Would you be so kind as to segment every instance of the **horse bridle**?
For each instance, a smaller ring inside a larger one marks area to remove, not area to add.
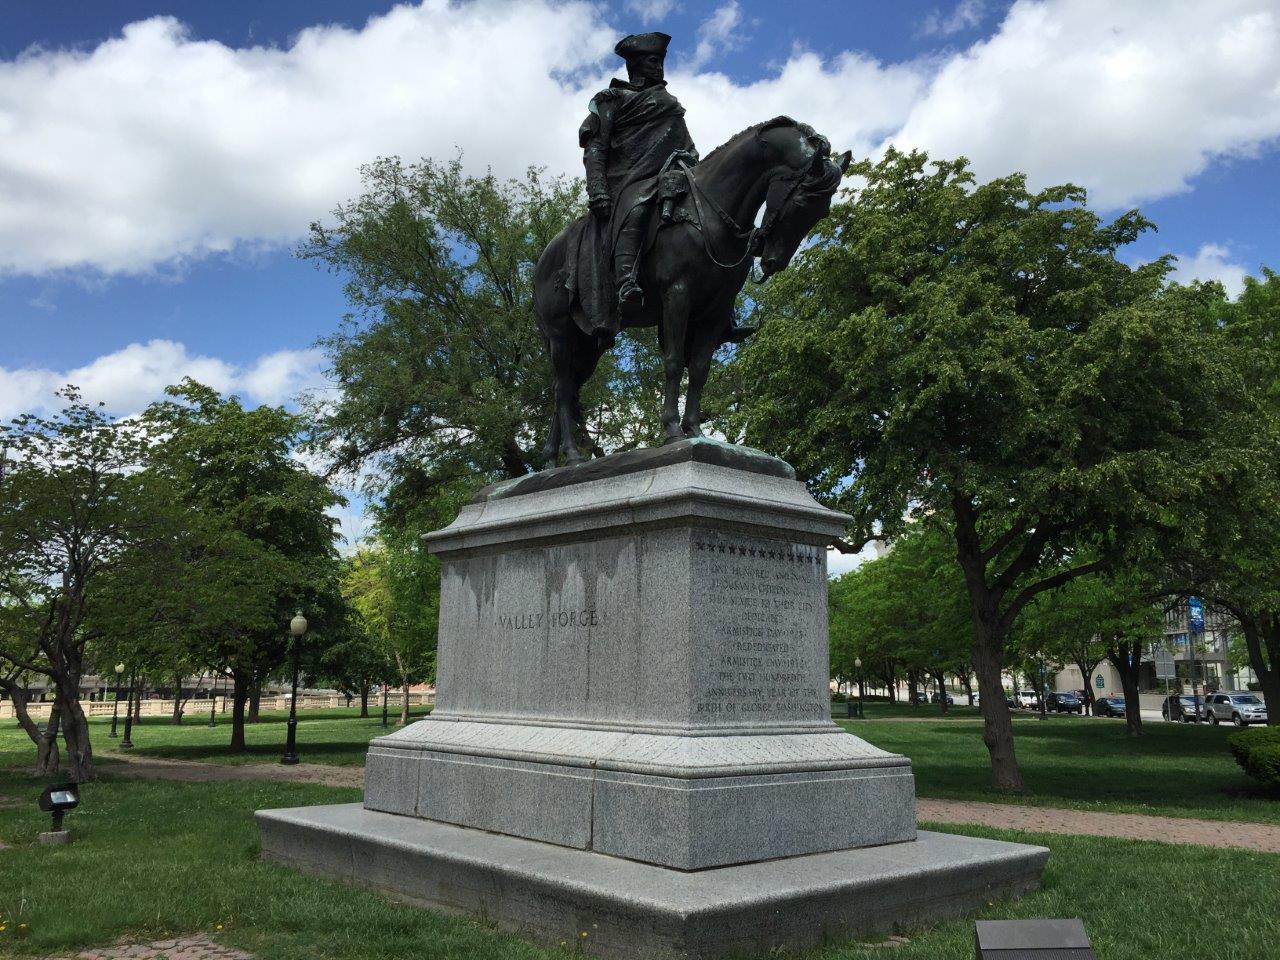
[[[695,177],[691,166],[682,158],[675,162],[686,177],[699,221],[697,226],[702,236],[705,253],[712,262],[723,269],[734,269],[761,250],[767,238],[780,216],[780,212],[786,208],[795,192],[808,176],[809,167],[805,167],[792,178],[786,192],[779,203],[766,212],[765,219],[759,227],[742,228],[733,217],[702,190]],[[703,207],[704,203],[711,208],[725,226],[731,230],[735,239],[746,241],[744,252],[734,263],[722,263],[711,250],[708,232],[704,226],[707,220]]]

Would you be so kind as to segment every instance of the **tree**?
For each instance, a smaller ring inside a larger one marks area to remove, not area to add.
[[[57,766],[49,751],[60,725],[71,779],[82,782],[96,778],[88,722],[79,703],[80,680],[86,665],[86,647],[102,635],[90,617],[101,583],[131,545],[155,535],[163,525],[163,499],[139,470],[146,442],[143,430],[115,422],[96,407],[84,403],[74,386],[59,391],[66,406],[49,418],[26,413],[0,429],[0,571],[0,663],[10,683],[18,670],[48,676],[55,690],[55,710],[43,748],[32,724],[23,724],[40,749],[40,768],[48,773]]]
[[[406,725],[409,718],[409,694],[412,683],[433,675],[436,625],[438,621],[438,578],[434,598],[429,593],[425,603],[414,586],[420,586],[413,574],[413,561],[403,553],[403,545],[376,544],[361,550],[349,560],[343,580],[343,594],[352,607],[361,632],[368,638],[370,647],[378,653],[383,664],[382,673],[395,678],[403,693],[399,724]]]
[[[1190,447],[1211,461],[1222,438],[1216,424],[1238,405],[1230,395],[1240,380],[1225,362],[1219,338],[1187,306],[1188,296],[1163,294],[1168,258],[1130,267],[1118,253],[1150,226],[1136,211],[1105,224],[1085,206],[1084,191],[1067,184],[1033,192],[1017,174],[978,185],[963,160],[929,163],[924,154],[889,151],[883,160],[850,169],[866,183],[819,225],[815,244],[758,294],[755,311],[766,325],[732,362],[740,422],[750,442],[788,459],[818,497],[854,515],[853,542],[870,537],[876,523],[891,537],[912,518],[938,516],[950,530],[969,601],[973,657],[995,787],[1023,788],[1001,683],[1007,637],[1019,614],[1038,594],[1100,569],[1161,524],[1176,523],[1181,503],[1203,489],[1204,461],[1185,456]]]
[[[1207,311],[1210,324],[1220,324],[1233,350],[1234,364],[1251,387],[1249,409],[1231,420],[1227,428],[1233,430],[1235,443],[1246,452],[1239,462],[1218,465],[1218,485],[1212,503],[1214,508],[1203,524],[1172,550],[1186,583],[1186,593],[1198,593],[1236,620],[1250,667],[1257,677],[1268,709],[1269,724],[1280,724],[1280,579],[1275,575],[1280,566],[1280,429],[1280,275],[1264,269],[1262,279],[1247,278],[1243,292],[1233,304],[1227,301],[1219,288]]]
[[[1097,579],[1092,577],[1074,579],[1054,590],[1040,595],[1024,610],[1018,632],[1028,648],[1041,652],[1054,663],[1074,665],[1080,672],[1085,692],[1085,711],[1091,710],[1093,699],[1091,679],[1095,670],[1107,657],[1107,645],[1102,633],[1104,611],[1099,609],[1101,597]]]
[[[200,663],[223,667],[233,680],[231,750],[244,750],[245,708],[253,691],[295,657],[318,663],[325,643],[339,638],[346,613],[337,586],[338,563],[333,519],[326,512],[342,501],[322,477],[310,472],[293,454],[309,425],[305,418],[269,405],[247,410],[234,398],[222,398],[216,391],[188,379],[166,391],[171,399],[150,406],[143,417],[158,439],[149,453],[149,466],[198,517],[185,541],[166,545],[166,550],[187,560],[188,583],[197,599],[193,606],[164,616],[169,620],[191,618]],[[311,625],[304,641],[297,645],[288,635],[287,625],[296,608],[304,610]],[[166,565],[163,551],[148,558],[155,575],[161,575]]]
[[[341,471],[374,467],[382,491],[403,485],[430,497],[429,488],[465,482],[473,488],[500,478],[519,476],[534,468],[551,415],[550,367],[532,317],[532,269],[543,249],[564,226],[583,211],[581,182],[544,177],[532,169],[522,181],[463,175],[461,162],[404,164],[399,159],[382,159],[363,168],[364,194],[334,210],[334,226],[315,224],[300,254],[346,276],[346,293],[353,309],[340,331],[324,341],[340,391],[338,401],[317,403],[318,430],[313,445]],[[592,432],[588,449],[636,445],[654,437],[657,428],[658,366],[633,338],[626,338],[622,351],[601,361],[599,372],[584,391],[583,404]]]
[[[947,550],[947,533],[933,525],[917,525],[898,538],[886,556],[867,562],[832,582],[830,588],[832,669],[836,676],[854,677],[853,661],[859,657],[866,665],[891,663],[906,670],[913,697],[920,678],[928,674],[942,694],[946,676],[967,669],[966,608],[963,586]],[[947,705],[943,696],[941,705],[944,713]]]

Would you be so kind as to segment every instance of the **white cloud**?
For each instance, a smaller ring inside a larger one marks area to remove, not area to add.
[[[516,176],[530,163],[576,174],[583,168],[574,135],[590,96],[621,68],[610,52],[620,33],[595,3],[542,0],[428,0],[370,19],[363,27],[317,26],[301,31],[289,46],[236,49],[188,35],[178,21],[162,16],[128,25],[119,36],[86,50],[31,50],[0,65],[0,273],[141,273],[244,246],[292,243],[314,219],[358,192],[357,166],[379,155],[448,157],[461,146],[471,167]],[[1280,14],[1273,0],[1168,1],[1156,17],[1142,4],[1097,0],[1017,0],[994,36],[950,57],[888,64],[852,51],[825,60],[800,48],[760,80],[744,84],[702,67],[735,43],[744,17],[736,2],[722,3],[700,29],[694,43],[673,44],[671,87],[686,105],[692,133],[704,152],[750,123],[784,112],[813,124],[840,148],[874,154],[887,139],[943,155],[968,155],[984,176],[1025,169],[1036,184],[1071,180],[1089,187],[1095,202],[1106,208],[1181,191],[1214,157],[1260,152],[1280,136]]]
[[[1022,169],[1038,184],[1071,181],[1087,187],[1096,206],[1114,208],[1182,191],[1216,156],[1253,154],[1280,136],[1280,12],[1274,0],[1167,0],[1155,16],[1149,5],[1108,0],[1018,0],[995,36],[946,61],[893,140],[902,146],[920,146],[940,156],[968,155],[980,175],[991,176]]]
[[[686,69],[692,71],[700,69],[718,55],[732,48],[740,43],[738,30],[742,23],[742,14],[737,0],[730,0],[717,8],[697,29],[697,44],[693,55]]]
[[[945,16],[941,11],[933,10],[920,25],[920,33],[925,36],[939,36],[948,37],[964,31],[972,29],[981,23],[986,7],[984,0],[962,0]]]
[[[643,24],[650,25],[668,16],[677,6],[676,0],[627,0],[624,6],[626,10],[638,16]]]
[[[54,391],[70,383],[80,388],[87,402],[104,402],[109,410],[122,416],[137,412],[154,400],[162,399],[164,388],[188,376],[221,392],[239,394],[246,402],[280,404],[322,383],[322,353],[313,349],[274,352],[246,365],[235,365],[214,357],[192,355],[182,343],[166,340],[153,340],[146,343],[134,343],[77,368],[60,371],[44,368],[0,369],[0,422],[26,412],[47,412],[59,405]]]
[[[1244,290],[1244,280],[1249,272],[1244,266],[1230,259],[1231,254],[1227,247],[1212,243],[1206,243],[1193,255],[1180,255],[1169,279],[1185,284],[1195,280],[1220,282],[1233,300]]]

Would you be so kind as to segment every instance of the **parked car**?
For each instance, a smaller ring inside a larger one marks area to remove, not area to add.
[[[1194,721],[1197,713],[1201,713],[1203,705],[1200,697],[1187,695],[1169,695],[1163,701],[1161,710],[1162,716],[1165,720],[1174,720],[1186,723]]]
[[[1063,691],[1061,692],[1050,692],[1046,699],[1046,709],[1053,712],[1082,714],[1083,710],[1083,703],[1072,691]]]
[[[1017,692],[1016,696],[1018,705],[1025,709],[1038,709],[1040,705],[1040,698],[1038,693],[1033,690],[1023,690]]]
[[[1124,717],[1126,712],[1126,703],[1124,697],[1100,697],[1095,700],[1094,711],[1095,716],[1106,717]]]
[[[934,704],[940,704],[942,701],[942,697],[945,696],[946,705],[954,705],[954,698],[949,693],[944,695],[935,691],[930,697],[930,702]]]
[[[1226,693],[1216,693],[1208,696],[1203,709],[1210,722],[1215,725],[1221,721],[1229,720],[1241,728],[1253,723],[1267,724],[1268,716],[1265,704],[1256,694],[1245,691]]]

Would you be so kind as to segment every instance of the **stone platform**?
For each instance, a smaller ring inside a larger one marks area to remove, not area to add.
[[[911,763],[847,733],[830,719],[826,551],[849,519],[816,503],[786,463],[748,448],[695,439],[554,470],[487,488],[427,544],[442,562],[436,705],[430,717],[370,744],[363,805],[259,812],[263,857],[386,889],[423,904],[481,914],[546,943],[574,940],[590,954],[621,957],[695,957],[807,944],[960,913],[994,896],[1036,886],[1047,850],[937,834],[918,834]]]
[[[263,857],[304,870],[382,890],[422,906],[485,917],[504,929],[551,946],[567,943],[593,955],[622,960],[657,960],[762,953],[774,947],[803,948],[959,915],[991,901],[1036,887],[1049,851],[1045,848],[922,831],[913,842],[816,854],[692,872],[678,871],[581,850],[362,809],[359,804],[258,811]]]

